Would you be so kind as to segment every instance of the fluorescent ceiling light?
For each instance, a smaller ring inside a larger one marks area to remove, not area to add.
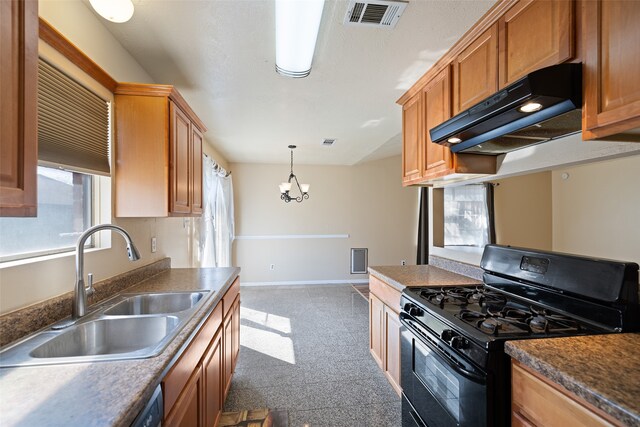
[[[296,78],[306,77],[310,74],[312,61],[324,5],[324,0],[276,0],[276,71],[283,75]]]
[[[131,0],[90,0],[90,2],[95,11],[104,18],[112,22],[121,23],[128,21],[132,16],[134,12],[134,6]]]

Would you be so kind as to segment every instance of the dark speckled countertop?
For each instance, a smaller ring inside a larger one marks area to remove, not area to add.
[[[513,341],[507,342],[505,346],[506,352],[516,360],[565,388],[618,420],[625,426],[640,426],[640,334],[636,333],[602,335]]]
[[[400,291],[406,287],[431,286],[449,286],[478,285],[482,282],[472,278],[436,267],[428,265],[408,265],[406,266],[375,266],[369,268],[369,273]]]
[[[159,356],[145,359],[14,368],[0,368],[0,423],[1,427],[18,426],[84,426],[129,426],[146,403],[173,361],[188,344],[207,315],[212,311],[239,273],[239,268],[215,268],[209,269],[171,269],[150,278],[126,290],[125,292],[177,291],[210,290],[203,304],[176,337]]]

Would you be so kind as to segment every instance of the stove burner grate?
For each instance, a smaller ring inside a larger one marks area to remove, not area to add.
[[[578,332],[581,330],[579,322],[568,317],[542,309],[537,309],[531,306],[528,310],[514,307],[505,307],[499,310],[495,311],[489,308],[486,313],[466,309],[462,309],[456,316],[467,323],[488,334],[497,336],[502,335],[518,335],[539,334]]]

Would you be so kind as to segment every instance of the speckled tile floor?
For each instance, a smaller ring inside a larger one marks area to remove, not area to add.
[[[263,287],[241,287],[241,349],[230,392],[225,403],[225,412],[265,407],[288,410],[290,427],[315,426],[379,426],[392,427],[401,425],[401,401],[371,357],[368,348],[368,302],[349,285],[327,285],[321,286]]]

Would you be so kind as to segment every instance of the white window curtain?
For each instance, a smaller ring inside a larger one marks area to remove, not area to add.
[[[232,178],[210,158],[206,156],[203,159],[203,215],[195,220],[195,242],[196,263],[201,267],[231,267],[231,246],[234,239],[234,214]]]

